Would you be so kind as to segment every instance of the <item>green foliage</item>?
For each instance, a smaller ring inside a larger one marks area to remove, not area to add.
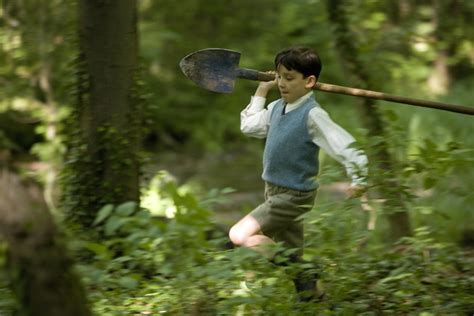
[[[93,261],[78,266],[87,285],[93,292],[91,296],[94,300],[94,310],[101,315],[149,311],[153,313],[187,314],[197,312],[205,314],[212,311],[229,311],[239,309],[245,303],[255,303],[254,307],[244,307],[250,311],[263,309],[273,313],[283,306],[277,303],[269,307],[268,302],[273,302],[277,288],[270,291],[262,283],[267,283],[274,287],[282,272],[270,271],[269,263],[252,251],[242,249],[231,251],[221,249],[223,232],[215,231],[216,227],[210,219],[211,213],[200,205],[192,194],[181,194],[175,184],[169,183],[163,190],[162,194],[172,198],[176,207],[175,217],[170,219],[152,216],[147,210],[142,209],[136,212],[133,202],[117,206],[107,205],[100,210],[94,223],[107,238],[101,243],[84,240],[75,245],[83,257],[87,252],[93,256]],[[263,280],[256,281],[257,293],[261,291],[264,297],[240,288],[240,282],[248,269],[256,272],[255,279],[263,276]],[[285,292],[291,291],[285,283]],[[127,311],[123,312],[123,300]],[[281,297],[288,301],[287,294]]]
[[[94,311],[100,315],[123,315],[137,313],[181,315],[236,315],[303,315],[314,313],[327,315],[380,314],[405,314],[460,315],[473,310],[473,294],[474,262],[469,255],[450,243],[438,242],[428,227],[418,227],[413,237],[402,239],[393,249],[374,242],[373,234],[362,227],[357,203],[352,200],[319,204],[317,210],[307,214],[307,249],[305,257],[310,262],[319,264],[327,293],[325,300],[317,304],[305,304],[296,302],[291,276],[301,266],[276,267],[254,251],[242,248],[224,249],[225,232],[220,231],[212,219],[212,204],[203,205],[192,193],[184,191],[171,180],[160,188],[160,196],[171,199],[176,209],[175,217],[171,218],[155,216],[145,209],[137,209],[135,203],[131,202],[116,206],[106,205],[98,213],[94,223],[99,233],[104,236],[100,242],[92,240],[85,235],[74,242],[76,257],[81,258],[78,268],[87,287]]]
[[[463,231],[471,229],[470,220],[465,221],[462,226],[455,224],[457,219],[462,217],[469,219],[473,215],[465,208],[472,201],[473,196],[468,188],[472,182],[471,169],[474,149],[469,141],[457,141],[459,131],[448,130],[445,126],[436,126],[429,129],[416,123],[419,119],[417,114],[411,116],[411,127],[407,129],[402,115],[398,115],[393,111],[386,110],[384,114],[388,123],[384,139],[373,137],[363,144],[364,150],[370,154],[376,149],[378,142],[382,141],[389,145],[388,150],[395,159],[391,170],[372,170],[369,176],[371,188],[377,188],[384,193],[384,213],[396,211],[392,206],[398,201],[390,201],[390,197],[396,198],[402,196],[405,200],[415,227],[427,225],[438,228],[433,231],[440,239],[452,241],[458,240]],[[465,186],[458,180],[465,177]],[[398,183],[397,188],[391,183]],[[436,142],[432,139],[436,135]],[[371,164],[377,163],[371,160]]]
[[[402,238],[394,247],[382,245],[375,240],[377,235],[376,231],[368,231],[362,228],[363,215],[360,209],[355,208],[351,201],[326,203],[319,206],[317,213],[310,213],[307,217],[307,242],[308,246],[306,254],[308,258],[319,258],[323,267],[323,277],[328,293],[328,300],[335,307],[330,314],[339,315],[365,314],[369,315],[390,314],[416,314],[427,312],[436,315],[459,315],[466,314],[474,308],[472,290],[473,263],[469,251],[464,252],[451,243],[438,242],[429,227],[417,227],[413,237]]]
[[[355,116],[355,98],[316,93],[318,100],[334,119],[356,136],[367,152],[383,141],[398,160],[393,169],[370,174],[371,185],[390,189],[390,180],[400,181],[415,232],[414,237],[402,239],[395,249],[385,244],[386,226],[382,215],[395,210],[380,204],[384,201],[371,201],[377,220],[374,230],[367,230],[368,215],[355,200],[334,202],[334,197],[319,195],[317,208],[307,216],[307,259],[321,264],[328,293],[327,300],[315,306],[298,306],[286,269],[276,268],[252,252],[243,249],[225,250],[226,231],[214,222],[213,211],[223,192],[195,195],[195,185],[178,185],[162,174],[144,186],[142,207],[132,203],[112,205],[113,188],[110,184],[97,195],[96,187],[100,182],[89,170],[102,170],[102,163],[87,158],[76,107],[71,113],[65,109],[79,100],[87,105],[88,81],[78,58],[71,66],[71,56],[77,56],[75,33],[75,1],[7,1],[0,11],[0,145],[15,153],[29,153],[56,169],[63,166],[64,141],[69,145],[65,176],[71,186],[63,189],[69,198],[66,204],[79,210],[74,216],[88,215],[94,231],[76,233],[71,239],[80,271],[87,286],[93,307],[98,315],[144,314],[202,315],[287,315],[302,314],[343,315],[364,314],[464,315],[474,310],[472,249],[460,249],[454,244],[465,238],[465,246],[472,246],[473,217],[472,120],[462,115],[392,104],[379,104],[388,125],[387,139],[367,138]],[[142,57],[143,74],[136,73],[130,97],[141,115],[130,119],[130,127],[142,129],[144,120],[150,128],[140,131],[152,136],[145,141],[148,149],[158,149],[158,160],[167,152],[195,157],[204,151],[232,151],[224,162],[207,161],[221,169],[194,180],[205,188],[238,185],[255,190],[260,185],[247,174],[259,173],[260,149],[245,153],[245,159],[235,153],[255,140],[244,140],[238,129],[239,112],[247,103],[257,83],[238,80],[233,95],[216,95],[194,86],[179,71],[177,64],[185,54],[206,47],[224,47],[242,51],[241,66],[265,70],[273,68],[272,59],[276,51],[289,45],[304,44],[317,48],[324,63],[321,81],[347,85],[348,72],[341,67],[333,44],[333,34],[323,1],[237,0],[211,3],[203,0],[169,1],[144,0],[139,2],[140,53]],[[472,100],[472,41],[469,36],[474,5],[472,1],[435,1],[440,9],[425,1],[348,1],[349,26],[358,37],[355,47],[380,91],[468,105]],[[112,162],[117,171],[131,166],[120,150],[130,134],[103,126],[101,146],[117,153]],[[435,95],[427,84],[441,53],[446,53],[451,85],[445,95]],[[322,186],[346,178],[334,162],[324,159]],[[0,273],[0,314],[8,314],[16,302]],[[6,248],[0,245],[0,266],[5,264]],[[1,120],[13,112],[19,121]],[[74,196],[85,196],[96,200],[81,202]],[[96,215],[90,204],[104,205]],[[77,81],[71,98],[72,79]]]
[[[18,304],[17,300],[12,291],[12,286],[9,281],[9,278],[7,274],[7,247],[6,242],[0,241],[0,314],[5,315],[11,315],[15,309]]]

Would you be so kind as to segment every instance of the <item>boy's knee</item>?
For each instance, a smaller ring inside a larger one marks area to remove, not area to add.
[[[229,233],[229,237],[232,243],[237,246],[241,246],[245,244],[247,237],[235,226],[234,226],[230,229]]]

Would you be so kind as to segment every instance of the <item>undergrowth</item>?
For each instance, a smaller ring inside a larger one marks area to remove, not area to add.
[[[427,315],[465,315],[474,311],[474,260],[469,252],[461,250],[455,244],[437,242],[427,226],[416,228],[414,236],[404,238],[392,247],[367,240],[372,232],[353,229],[354,202],[350,200],[321,206],[309,213],[307,220],[307,249],[305,257],[311,266],[318,266],[327,292],[324,300],[318,303],[298,303],[290,277],[293,266],[282,268],[273,265],[253,251],[241,248],[228,248],[226,232],[213,223],[208,202],[205,208],[192,193],[182,193],[174,183],[169,182],[160,189],[173,201],[176,211],[172,218],[155,216],[145,209],[136,210],[136,205],[132,202],[117,206],[107,205],[99,212],[95,222],[101,241],[92,241],[84,235],[75,239],[73,250],[79,260],[77,267],[87,288],[94,312],[98,315],[164,314],[169,315]]]

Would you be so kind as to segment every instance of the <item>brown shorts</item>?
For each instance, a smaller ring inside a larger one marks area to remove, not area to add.
[[[249,214],[257,220],[261,227],[262,233],[271,238],[276,242],[283,242],[283,245],[288,248],[299,248],[299,253],[302,254],[304,239],[303,222],[297,218],[312,209],[316,196],[317,190],[307,191],[299,191],[293,190],[267,183],[265,184],[265,202],[257,207]]]

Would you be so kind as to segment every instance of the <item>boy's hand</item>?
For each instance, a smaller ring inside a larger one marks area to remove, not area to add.
[[[255,93],[255,96],[265,97],[265,99],[267,95],[270,90],[277,86],[276,72],[274,71],[268,71],[265,73],[274,74],[275,76],[275,80],[271,81],[261,81],[259,84]]]

